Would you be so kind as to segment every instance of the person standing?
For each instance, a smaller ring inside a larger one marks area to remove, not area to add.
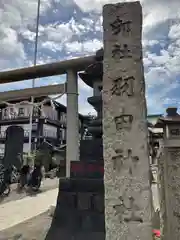
[[[26,165],[23,165],[20,171],[19,187],[21,189],[23,189],[25,186],[26,185],[28,184],[30,172],[30,167],[27,163]]]

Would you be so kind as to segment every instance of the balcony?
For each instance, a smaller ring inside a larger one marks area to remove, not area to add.
[[[60,124],[64,126],[66,126],[67,122],[67,120],[66,116],[61,116],[60,119]]]
[[[6,131],[2,131],[1,133],[0,131],[0,139],[5,139],[6,137]]]
[[[57,132],[56,132],[49,130],[44,130],[43,132],[43,136],[41,137],[50,138],[57,139]]]
[[[6,138],[6,131],[1,131],[0,134],[0,140],[5,140]],[[29,130],[24,130],[24,138],[29,138]],[[35,137],[35,134],[32,134],[32,137]],[[32,133],[33,133],[33,132],[32,131]]]
[[[3,115],[2,113],[2,116],[0,120],[1,121],[11,121],[16,120],[29,119],[30,115],[31,114],[20,113],[22,114],[17,114],[13,113],[15,114],[10,115],[12,114]],[[37,117],[35,118],[39,117],[39,113],[38,112],[34,112],[33,115],[34,118]]]
[[[57,133],[50,130],[44,130],[42,136],[40,136],[40,138],[44,138],[57,139]],[[6,131],[1,131],[0,134],[0,140],[4,141],[6,138]],[[28,138],[29,140],[29,130],[24,130],[24,136],[25,142]],[[37,138],[39,137],[37,132],[32,130],[32,138]]]

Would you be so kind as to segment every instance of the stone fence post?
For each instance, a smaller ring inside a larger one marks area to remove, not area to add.
[[[164,145],[164,141],[162,140],[161,139],[159,149],[159,153],[157,158],[158,164],[157,185],[158,184],[159,201],[160,209],[160,226],[161,236],[161,240],[164,240],[165,231],[166,231],[165,223],[166,215],[165,202],[165,198],[164,181],[164,162],[165,158]]]
[[[164,118],[160,119],[161,123],[164,128],[164,150],[160,160],[160,168],[162,172],[161,175],[162,179],[161,184],[161,215],[163,216],[163,220],[164,226],[162,230],[163,240],[170,240],[168,239],[179,240],[180,238],[180,116],[176,115],[177,116],[168,116]]]

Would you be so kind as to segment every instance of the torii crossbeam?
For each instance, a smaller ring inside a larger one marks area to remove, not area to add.
[[[51,63],[40,65],[24,68],[0,72],[0,84],[14,82],[26,80],[31,79],[46,77],[51,76],[66,74],[69,69],[70,69],[76,72],[81,71],[82,71],[91,64],[95,62],[95,56],[87,56],[89,57],[84,57],[66,60],[64,61]]]
[[[65,84],[54,84],[56,85],[40,86],[42,87],[28,88],[19,90],[15,90],[11,91],[0,92],[0,102],[7,102],[12,100],[27,99],[32,97],[30,96],[36,97],[34,98],[39,97],[51,95],[61,94],[65,93]]]
[[[8,71],[0,72],[0,84],[15,82],[31,79],[39,78],[58,75],[65,74],[67,78],[66,85],[67,86],[65,91],[67,95],[67,134],[66,141],[67,145],[66,152],[66,177],[70,177],[70,161],[79,161],[79,127],[78,104],[78,79],[77,72],[85,70],[89,65],[95,63],[95,56],[88,56],[79,58],[71,59],[64,61],[47,64],[13,70]],[[61,86],[49,85],[51,86],[31,89],[27,89],[16,91],[0,93],[0,101],[7,101],[11,99],[16,99],[19,97],[35,96],[45,95],[61,94],[62,90]]]

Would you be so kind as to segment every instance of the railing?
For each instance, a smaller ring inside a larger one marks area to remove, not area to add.
[[[91,136],[84,136],[83,139],[86,140],[92,140],[94,138]]]
[[[0,134],[0,139],[5,139],[6,137],[6,131],[1,131]],[[27,137],[29,137],[29,130],[24,130],[24,135],[25,139]]]
[[[4,115],[3,117],[3,114],[0,120],[4,120],[2,121],[9,120],[13,120],[18,119],[29,118],[30,114],[15,114],[15,113],[11,115],[10,114],[8,115]],[[33,117],[39,117],[39,113],[35,112],[33,113]]]
[[[0,133],[0,137],[1,139],[6,138],[6,133],[7,132],[3,131],[1,132]]]
[[[44,130],[43,133],[43,137],[46,137],[55,138],[56,140],[57,136],[57,132],[54,132],[50,130]]]
[[[43,133],[42,137],[48,137],[52,138],[57,139],[57,133],[53,132],[50,130],[47,130],[43,131]],[[5,139],[6,137],[6,131],[1,131],[0,134],[0,139]],[[24,130],[24,138],[28,138],[29,136],[29,130]],[[39,137],[35,135],[37,134],[36,133],[32,133],[32,137]]]

